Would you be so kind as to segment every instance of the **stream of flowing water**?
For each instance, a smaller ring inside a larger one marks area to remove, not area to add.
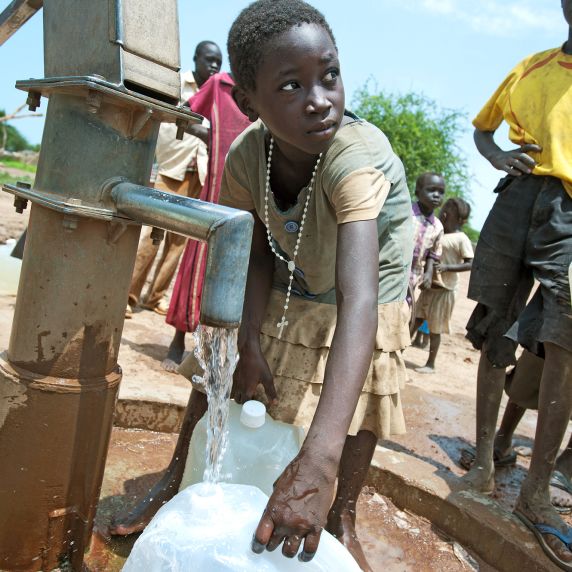
[[[237,339],[238,335],[238,328],[227,329],[200,325],[193,335],[196,344],[195,355],[204,372],[203,376],[193,376],[193,382],[202,384],[205,389],[208,401],[207,426],[206,466],[203,478],[204,482],[215,483],[220,481],[222,460],[228,441],[228,418],[233,375],[238,359]]]

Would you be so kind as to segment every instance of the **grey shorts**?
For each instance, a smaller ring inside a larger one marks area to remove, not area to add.
[[[551,342],[572,352],[572,316],[568,267],[572,261],[572,200],[558,178],[529,175],[518,177],[504,177],[497,187],[498,196],[481,232],[473,263],[468,297],[479,302],[467,326],[467,336],[478,350],[487,340],[487,356],[493,365],[501,368],[515,363],[514,354],[517,342],[536,355],[543,355],[543,342]],[[526,304],[535,279],[541,284],[531,302]]]

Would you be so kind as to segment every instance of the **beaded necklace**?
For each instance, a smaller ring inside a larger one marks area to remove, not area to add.
[[[268,204],[270,188],[270,172],[274,141],[271,136],[269,147],[267,162],[267,168],[265,190],[265,207],[264,220],[266,228],[268,241],[271,249],[275,256],[287,264],[289,275],[289,280],[283,312],[281,320],[276,324],[279,330],[278,339],[281,339],[284,327],[288,325],[286,318],[286,313],[288,309],[295,268],[295,259],[298,252],[301,241],[302,232],[306,217],[311,194],[313,190],[315,178],[322,157],[322,153],[320,153],[313,171],[299,227],[297,239],[293,253],[292,260],[289,261],[276,251],[273,241],[269,226],[268,209]]]

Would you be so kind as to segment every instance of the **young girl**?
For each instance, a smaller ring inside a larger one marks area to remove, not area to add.
[[[293,558],[303,544],[300,560],[309,561],[315,553],[324,527],[346,545],[363,570],[371,570],[355,534],[356,506],[378,439],[405,431],[399,391],[406,378],[401,351],[409,342],[405,298],[412,251],[411,205],[402,164],[381,131],[345,110],[345,99],[336,44],[323,15],[301,0],[261,0],[248,6],[233,24],[227,41],[238,106],[254,124],[236,139],[227,156],[219,203],[253,212],[255,224],[242,323],[239,334],[240,359],[234,378],[234,397],[239,403],[260,396],[276,419],[309,427],[301,451],[279,478],[253,539],[253,551],[273,550],[283,543],[282,553]],[[186,456],[184,442],[207,405],[205,396],[194,390],[176,454],[179,458],[161,484],[164,491],[174,484]],[[187,378],[201,372],[192,355],[179,369]],[[149,511],[138,513],[142,522]]]
[[[425,366],[416,368],[417,373],[430,374],[435,373],[435,363],[441,340],[441,334],[450,332],[450,322],[455,302],[455,297],[459,279],[457,273],[471,270],[473,254],[472,246],[470,240],[461,230],[462,226],[466,223],[470,215],[470,205],[461,198],[452,198],[447,200],[441,210],[439,217],[444,229],[444,234],[441,239],[441,245],[442,251],[440,260],[435,266],[431,288],[422,290],[416,305],[416,330],[426,319],[428,323],[430,343],[429,356]]]

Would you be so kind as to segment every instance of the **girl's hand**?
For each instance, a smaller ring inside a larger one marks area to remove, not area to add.
[[[250,344],[240,349],[240,357],[233,378],[233,395],[236,402],[240,404],[254,398],[259,383],[263,385],[267,397],[270,404],[274,404],[278,401],[275,387],[273,381],[273,377],[266,360],[263,355],[259,344]]]
[[[325,525],[333,497],[336,472],[336,467],[330,466],[326,468],[304,456],[302,451],[286,468],[274,485],[274,490],[256,530],[252,543],[252,550],[259,555],[266,549],[273,552],[283,541],[282,554],[289,558],[295,557],[302,543],[304,547],[299,557],[302,562],[308,562],[313,558],[318,548],[321,532]]]
[[[489,161],[496,169],[504,171],[513,176],[520,176],[524,174],[531,174],[537,163],[528,153],[533,152],[537,153],[542,151],[541,147],[535,144],[526,144],[516,149],[509,151],[498,150],[487,157]]]
[[[445,264],[440,263],[436,263],[434,267],[434,270],[439,273],[449,272],[449,266]]]
[[[432,272],[426,272],[423,276],[423,278],[420,284],[420,290],[426,290],[431,288],[432,280],[433,277]]]

